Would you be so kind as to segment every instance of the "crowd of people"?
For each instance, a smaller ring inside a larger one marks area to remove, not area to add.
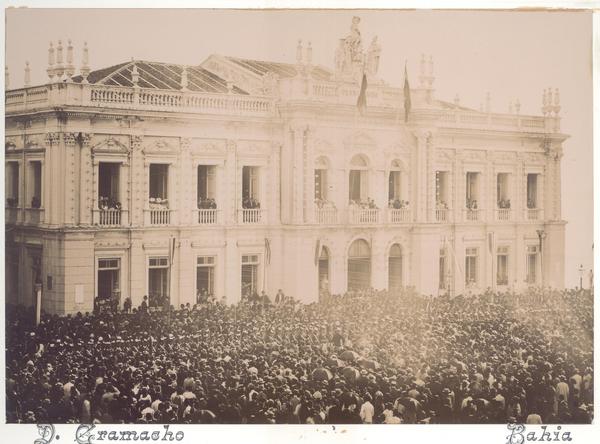
[[[275,423],[279,424],[416,423],[591,423],[593,414],[593,295],[589,290],[539,291],[521,294],[488,292],[478,296],[425,298],[408,289],[395,294],[371,290],[330,297],[306,306],[279,292],[277,299],[262,295],[230,306],[213,301],[155,312],[139,306],[128,312],[72,315],[63,317],[44,315],[36,327],[32,310],[7,305],[6,359],[7,421],[29,423]]]

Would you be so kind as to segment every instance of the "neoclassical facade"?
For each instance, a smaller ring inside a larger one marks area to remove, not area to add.
[[[422,58],[418,77],[411,79],[411,108],[406,116],[403,87],[388,85],[377,77],[381,48],[376,39],[364,50],[356,18],[349,35],[339,41],[333,69],[312,65],[312,46],[298,43],[296,63],[276,63],[213,55],[197,67],[136,60],[92,72],[87,65],[87,48],[81,73],[75,76],[70,44],[63,64],[62,45],[49,50],[48,84],[8,90],[6,94],[6,302],[35,305],[35,283],[42,286],[42,310],[62,314],[92,310],[97,300],[130,298],[136,307],[146,294],[154,306],[167,299],[173,304],[193,303],[204,290],[232,304],[245,292],[264,290],[273,297],[279,288],[303,302],[316,301],[325,291],[333,294],[364,287],[397,289],[409,285],[428,295],[476,293],[487,288],[520,290],[529,286],[564,286],[564,222],[561,217],[561,147],[567,136],[560,132],[558,91],[544,91],[541,116],[520,115],[518,102],[509,113],[491,113],[489,98],[484,109],[476,110],[434,98],[433,61]],[[366,111],[359,112],[356,105],[364,72],[368,79]]]

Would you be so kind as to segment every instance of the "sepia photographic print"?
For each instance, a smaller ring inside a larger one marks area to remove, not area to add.
[[[31,425],[21,442],[188,441],[186,425],[312,425],[337,433],[335,426],[368,425],[419,425],[424,434],[440,425],[501,425],[497,434],[483,442],[584,441],[574,427],[594,421],[592,97],[592,11],[582,11],[119,9],[5,9],[5,248],[4,263],[5,423]]]

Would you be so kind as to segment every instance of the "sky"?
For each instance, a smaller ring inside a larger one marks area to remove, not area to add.
[[[567,220],[565,272],[567,286],[578,285],[580,263],[588,271],[593,265],[592,100],[592,20],[590,12],[414,11],[270,11],[134,9],[7,9],[6,14],[6,64],[9,68],[10,88],[22,87],[26,60],[30,63],[32,84],[45,83],[49,42],[73,40],[75,64],[79,69],[83,42],[87,40],[91,68],[96,69],[135,59],[198,65],[212,53],[273,61],[294,62],[298,39],[312,43],[314,63],[332,68],[337,40],[348,35],[352,16],[359,15],[364,48],[376,34],[382,47],[379,75],[391,85],[402,86],[405,60],[412,84],[416,86],[421,54],[433,55],[436,97],[450,101],[459,93],[462,105],[478,108],[490,91],[492,112],[507,112],[509,102],[519,98],[522,114],[541,114],[543,88],[560,88],[562,131],[571,137],[563,144],[562,179],[563,218]]]

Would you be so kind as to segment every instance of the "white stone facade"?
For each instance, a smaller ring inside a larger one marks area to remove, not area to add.
[[[227,93],[189,91],[179,66],[181,89],[173,90],[66,80],[6,92],[7,240],[7,302],[34,304],[34,280],[43,283],[42,308],[58,314],[91,311],[99,291],[100,273],[112,273],[110,280],[122,303],[129,296],[136,307],[158,285],[174,305],[196,302],[198,269],[204,267],[202,282],[211,282],[215,296],[230,303],[241,299],[243,265],[246,278],[273,297],[279,288],[303,302],[316,301],[324,287],[331,293],[343,293],[359,276],[348,269],[352,241],[366,241],[370,270],[359,284],[381,289],[394,285],[412,286],[426,294],[477,292],[490,288],[518,290],[530,285],[564,287],[564,222],[561,217],[560,175],[562,147],[558,101],[544,95],[544,117],[473,110],[438,100],[433,96],[433,69],[422,64],[418,87],[411,88],[412,109],[405,123],[402,88],[388,86],[377,78],[378,43],[368,61],[367,112],[360,116],[355,106],[361,84],[341,53],[336,54],[336,72],[311,66],[309,54],[301,46],[296,64],[285,65],[294,73],[287,76],[257,72],[218,54],[208,58],[201,67],[227,80]],[[101,209],[101,189],[109,189],[120,208]],[[353,194],[364,201],[372,199],[371,209],[358,209],[348,203]],[[217,209],[198,209],[198,197],[214,198]],[[244,193],[260,202],[260,209],[242,209]],[[166,258],[171,278],[152,270],[166,265],[156,258]],[[390,197],[402,202],[402,208],[388,208]],[[151,203],[152,192],[166,201]],[[171,261],[169,244],[175,238],[175,250]],[[151,178],[151,169],[167,175]],[[234,94],[234,85],[249,94]],[[207,187],[198,187],[199,177]]]

